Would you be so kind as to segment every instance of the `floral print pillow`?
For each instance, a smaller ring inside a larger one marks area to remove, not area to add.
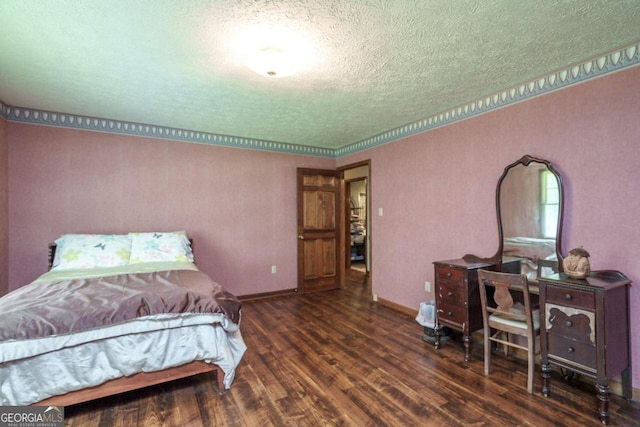
[[[156,232],[152,233],[129,233],[131,240],[131,251],[130,264],[150,262],[171,261],[178,261],[193,262],[194,258],[189,240],[184,232],[165,232],[163,233]]]
[[[127,235],[74,234],[69,234],[58,238],[55,242],[57,246],[52,270],[80,269],[110,267],[121,266],[129,263],[131,248],[131,238]]]

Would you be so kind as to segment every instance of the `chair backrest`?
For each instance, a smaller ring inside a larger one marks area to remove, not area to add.
[[[550,274],[557,273],[559,272],[559,264],[557,260],[537,259],[537,274],[536,279],[546,276]]]
[[[531,307],[529,293],[529,285],[526,275],[497,272],[485,270],[478,270],[478,276],[479,288],[484,317],[493,314],[504,318],[527,322],[528,327],[532,328],[532,324]]]

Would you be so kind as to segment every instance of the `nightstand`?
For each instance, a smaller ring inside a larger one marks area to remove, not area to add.
[[[631,366],[629,294],[631,281],[621,273],[613,271],[592,272],[586,279],[573,279],[563,273],[552,275],[538,279],[540,290],[541,355],[543,383],[542,392],[546,398],[550,395],[551,364],[597,379],[596,387],[599,404],[599,419],[606,425],[610,419],[608,409],[611,391],[609,385],[609,379],[621,374],[624,398],[631,400]]]
[[[495,264],[488,262],[469,262],[462,259],[454,259],[434,262],[435,270],[435,288],[437,323],[435,330],[435,347],[438,348],[440,344],[440,329],[444,326],[462,332],[465,351],[464,362],[468,361],[470,357],[471,340],[470,333],[483,327],[482,315],[477,276],[477,269],[495,269]]]

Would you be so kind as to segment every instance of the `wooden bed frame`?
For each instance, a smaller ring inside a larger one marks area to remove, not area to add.
[[[154,372],[147,372],[137,373],[131,376],[114,379],[100,385],[66,393],[62,395],[54,396],[32,404],[40,406],[68,406],[85,402],[96,399],[126,392],[199,374],[207,372],[216,371],[218,394],[221,395],[225,393],[224,382],[224,373],[221,368],[216,365],[207,363],[203,361],[194,361],[187,364],[176,367]]]
[[[104,397],[122,393],[162,383],[192,376],[207,372],[215,371],[219,396],[225,393],[224,378],[224,372],[219,366],[198,360],[183,365],[159,371],[137,373],[133,375],[110,380],[100,385],[66,393],[62,395],[54,396],[32,404],[46,406],[68,406]],[[49,246],[49,270],[52,267],[56,249],[56,244],[52,242]]]

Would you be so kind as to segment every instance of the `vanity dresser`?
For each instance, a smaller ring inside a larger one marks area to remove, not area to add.
[[[530,280],[540,272],[550,272],[549,266],[541,269],[541,265],[553,265],[556,272],[561,258],[559,247],[562,225],[563,205],[562,182],[559,174],[548,161],[526,155],[506,167],[497,184],[495,199],[498,224],[498,249],[492,257],[485,258],[469,254],[461,258],[434,262],[435,274],[435,296],[437,319],[435,330],[435,347],[439,348],[441,331],[444,326],[461,333],[465,350],[464,361],[469,362],[471,346],[471,333],[483,328],[477,271],[481,269],[511,273],[526,273]]]
[[[600,420],[606,424],[609,420],[610,380],[620,375],[622,379],[623,396],[631,400],[631,345],[629,321],[629,293],[630,281],[621,273],[614,271],[593,272],[585,279],[572,279],[563,272],[561,245],[564,197],[561,177],[549,161],[526,155],[505,168],[497,183],[495,200],[498,224],[498,251],[491,257],[484,258],[468,254],[462,258],[434,262],[436,311],[435,348],[439,348],[441,329],[445,327],[461,332],[465,351],[464,362],[470,361],[471,334],[483,327],[477,275],[479,268],[526,275],[530,285],[530,293],[540,307],[542,377],[543,381],[542,394],[549,397],[552,366],[595,379]]]

